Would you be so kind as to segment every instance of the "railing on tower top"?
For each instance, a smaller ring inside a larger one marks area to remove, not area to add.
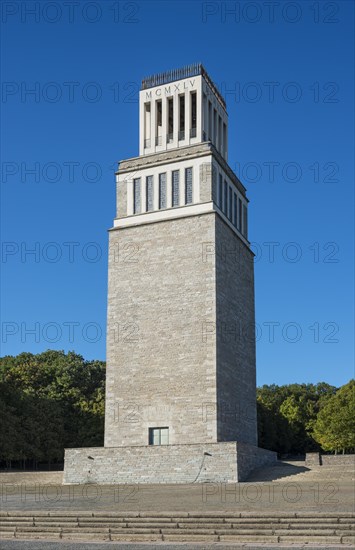
[[[142,79],[141,90],[143,90],[175,81],[199,75],[203,75],[207,82],[220,101],[225,110],[226,104],[224,99],[204,68],[201,63],[196,63],[181,68],[156,74]]]

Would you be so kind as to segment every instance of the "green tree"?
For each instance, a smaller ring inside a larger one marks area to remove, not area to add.
[[[334,396],[327,400],[319,412],[313,430],[314,439],[319,442],[323,449],[327,451],[343,452],[355,449],[355,381],[351,380],[349,383],[341,387]]]
[[[319,445],[313,436],[313,426],[316,420],[318,412],[325,401],[336,392],[336,388],[323,382],[317,384],[293,384],[281,386],[273,385],[265,385],[257,389],[259,446],[282,453],[290,453],[303,454],[308,451],[319,450]]]
[[[71,352],[66,354],[62,351],[49,350],[40,354],[22,353],[15,357],[8,356],[0,359],[0,412],[2,420],[0,424],[0,459],[8,464],[12,461],[31,460],[35,463],[39,461],[62,461],[65,447],[86,446],[99,446],[103,444],[105,367],[104,361],[85,361],[82,356]]]

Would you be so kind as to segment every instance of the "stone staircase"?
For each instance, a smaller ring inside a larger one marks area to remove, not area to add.
[[[321,546],[332,544],[350,546],[355,542],[355,513],[330,513],[306,512],[302,513],[274,512],[173,512],[169,513],[153,512],[78,512],[71,511],[31,512],[0,512],[0,539],[38,539],[72,541],[97,541],[207,543],[270,543],[274,545],[291,543],[316,543]]]

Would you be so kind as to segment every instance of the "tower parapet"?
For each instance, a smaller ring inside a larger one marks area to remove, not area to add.
[[[219,153],[226,161],[228,154],[228,119],[225,101],[205,69],[201,64],[194,64],[183,68],[154,75],[143,79],[139,98],[140,112],[140,144],[139,149],[140,155],[144,155],[208,141],[212,142]]]

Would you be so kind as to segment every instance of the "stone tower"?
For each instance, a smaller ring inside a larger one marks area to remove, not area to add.
[[[117,214],[109,234],[109,265],[105,447],[198,444],[235,441],[257,446],[256,409],[256,370],[255,366],[253,254],[249,248],[246,190],[228,164],[228,118],[225,101],[203,67],[199,64],[145,78],[140,91],[139,156],[120,162],[117,174]]]
[[[225,101],[202,66],[191,66],[143,79],[140,95],[140,137],[139,156],[121,162],[116,176],[117,194],[117,214],[109,234],[109,263],[105,442],[102,448],[65,449],[64,483],[162,483],[233,482],[245,480],[252,469],[276,461],[276,453],[257,448],[255,360],[253,255],[249,247],[246,190],[227,163],[228,122]]]

